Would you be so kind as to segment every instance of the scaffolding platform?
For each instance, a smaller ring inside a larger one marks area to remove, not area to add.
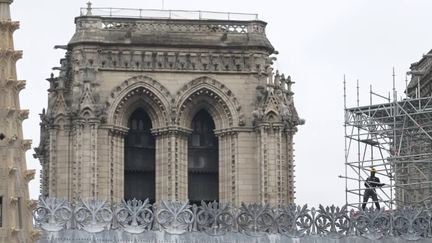
[[[393,100],[376,94],[370,91],[371,101],[373,96],[387,99],[385,103],[364,106],[358,106],[350,108],[346,108],[346,89],[344,81],[345,115],[345,176],[346,194],[346,203],[350,207],[359,209],[363,201],[364,183],[369,175],[372,166],[377,170],[376,174],[385,185],[377,190],[380,205],[390,209],[403,206],[423,206],[431,201],[432,195],[432,97],[405,98],[400,100],[396,100],[397,94],[393,88]],[[358,93],[357,89],[357,105],[359,104]],[[369,199],[368,206],[373,204]]]

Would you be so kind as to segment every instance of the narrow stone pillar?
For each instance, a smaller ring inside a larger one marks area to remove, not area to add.
[[[120,202],[124,197],[124,142],[128,129],[123,127],[112,127],[109,131],[109,182],[109,196],[111,201],[116,202]]]
[[[188,137],[190,133],[189,129],[174,127],[157,128],[152,131],[156,139],[156,201],[165,200],[179,200],[184,201],[188,199],[187,187],[188,179]]]

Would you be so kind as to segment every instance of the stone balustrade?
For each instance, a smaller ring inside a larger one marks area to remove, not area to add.
[[[331,206],[327,207],[310,208],[306,205],[302,206],[292,205],[281,207],[271,207],[267,205],[251,204],[243,204],[238,208],[234,208],[229,205],[223,205],[216,202],[198,205],[191,205],[187,202],[169,201],[163,201],[158,204],[150,204],[148,200],[143,201],[135,200],[113,204],[106,201],[96,200],[80,200],[73,202],[52,198],[39,199],[38,207],[34,211],[34,217],[36,225],[43,233],[40,242],[49,242],[61,239],[65,242],[90,242],[85,240],[116,242],[124,242],[135,239],[145,239],[149,242],[157,242],[161,240],[169,242],[213,242],[230,241],[235,242],[246,241],[252,237],[260,242],[283,242],[301,239],[305,242],[310,242],[320,236],[323,242],[328,240],[346,242],[350,242],[354,239],[359,240],[387,240],[403,242],[410,241],[428,242],[432,237],[432,208],[402,208],[394,210],[378,210],[368,209],[364,211],[348,211],[346,206],[340,207]]]

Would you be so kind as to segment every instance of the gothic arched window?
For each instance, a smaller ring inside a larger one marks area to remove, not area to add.
[[[155,140],[150,130],[153,127],[150,119],[146,112],[142,109],[137,109],[129,118],[128,123],[129,131],[125,139],[125,152],[124,175],[124,199],[129,200],[135,198],[141,200],[149,198],[151,202],[155,202]]]
[[[219,200],[218,157],[218,140],[214,133],[215,125],[213,120],[209,113],[204,110],[200,110],[195,116],[192,121],[192,133],[189,138],[188,147],[188,196],[191,203],[198,203],[202,200],[206,202],[217,200]]]

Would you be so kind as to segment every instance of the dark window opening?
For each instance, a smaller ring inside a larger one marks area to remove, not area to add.
[[[201,201],[210,202],[219,200],[218,155],[218,140],[214,133],[215,125],[213,120],[209,113],[204,110],[200,110],[194,117],[192,123],[192,129],[193,131],[189,138],[188,145],[188,196],[191,204],[200,204]]]
[[[151,132],[152,124],[150,119],[146,112],[141,109],[137,109],[130,117],[128,123],[129,131],[125,139],[125,151],[124,196],[125,200],[131,200],[135,198],[139,200],[144,200],[148,197],[151,203],[155,202],[155,139]]]

